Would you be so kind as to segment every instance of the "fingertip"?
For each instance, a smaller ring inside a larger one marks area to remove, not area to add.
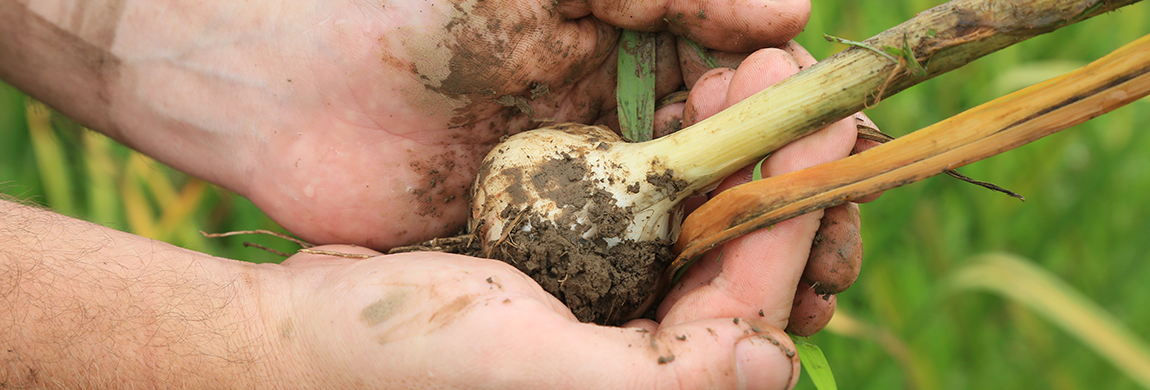
[[[684,109],[683,120],[684,126],[690,126],[719,112],[724,108],[724,102],[735,70],[728,68],[716,68],[704,73],[692,87]]]
[[[854,199],[853,202],[858,203],[868,203],[876,200],[884,194],[884,192],[880,192],[868,195],[867,195],[857,199]]]
[[[737,69],[742,62],[750,53],[729,53],[706,48],[685,38],[679,37],[677,45],[677,50],[682,79],[685,85],[690,86],[694,85],[703,73],[715,68],[726,68]]]
[[[852,148],[851,154],[857,154],[881,145],[879,142],[861,138],[859,138],[856,142],[853,149]]]
[[[848,203],[826,209],[812,244],[810,254],[801,280],[813,286],[818,294],[837,294],[849,288],[858,278],[863,256],[863,247],[860,233],[861,223],[857,204]]]
[[[728,107],[745,99],[797,73],[799,69],[799,65],[795,58],[785,51],[779,49],[769,48],[759,50],[748,56],[740,65],[733,75],[725,102]]]
[[[818,62],[809,51],[792,39],[780,48],[791,55],[797,62],[801,70],[811,66]]]
[[[657,109],[654,114],[654,128],[653,137],[659,138],[681,130],[683,127],[683,112],[685,107],[685,103],[674,103]]]
[[[678,90],[684,85],[683,80],[683,72],[680,68],[680,64],[678,44],[678,38],[667,32],[656,34],[656,64],[655,68],[656,76],[656,95],[662,97]]]
[[[788,389],[793,387],[798,377],[798,364],[794,364],[795,355],[793,346],[784,346],[783,341],[790,342],[789,337],[781,338],[767,334],[761,334],[743,339],[736,344],[736,363],[739,389]],[[778,374],[790,366],[790,371],[787,376]]]
[[[629,1],[607,0],[592,0],[589,5],[590,12],[597,18],[615,26],[627,29],[643,31],[656,31],[666,28],[667,24],[665,18],[667,11],[668,1]]]
[[[776,47],[784,44],[802,31],[808,21],[810,12],[810,2],[806,0],[786,0],[721,2],[697,0],[670,2],[670,6],[664,11],[668,29],[675,33],[689,38],[705,46],[728,52],[746,52],[764,47]]]
[[[787,332],[798,336],[807,337],[816,333],[824,328],[832,318],[837,304],[837,295],[831,294],[818,294],[814,288],[804,282],[799,284],[794,298],[794,302],[786,329]]]
[[[733,318],[727,317],[700,320],[660,329],[656,336],[658,349],[667,351],[660,354],[662,365],[673,368],[677,384],[684,388],[706,388],[710,387],[752,389],[780,389],[792,386],[798,375],[799,362],[793,343],[783,331],[764,322],[748,318]]]

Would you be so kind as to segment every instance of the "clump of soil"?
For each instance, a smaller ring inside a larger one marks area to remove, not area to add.
[[[642,316],[660,291],[659,280],[673,256],[668,242],[639,242],[627,240],[611,246],[601,238],[587,239],[569,229],[557,229],[549,222],[536,217],[530,217],[519,224],[530,224],[531,230],[514,229],[505,242],[495,248],[490,257],[510,263],[534,279],[546,290],[568,306],[580,321],[609,325],[618,325],[624,321]]]
[[[580,321],[611,325],[642,316],[662,295],[665,286],[660,286],[665,271],[673,257],[669,241],[637,240],[635,236],[654,234],[641,231],[630,234],[631,229],[657,229],[662,218],[670,217],[650,208],[639,210],[630,194],[638,193],[642,188],[653,186],[660,192],[674,194],[687,185],[669,169],[653,167],[641,176],[630,172],[602,153],[611,149],[610,143],[621,141],[617,135],[604,128],[569,124],[552,127],[553,132],[534,138],[522,136],[508,140],[489,154],[480,167],[473,195],[473,211],[470,232],[483,248],[472,254],[500,260],[515,266],[568,306]],[[652,225],[634,226],[640,212],[640,222]]]

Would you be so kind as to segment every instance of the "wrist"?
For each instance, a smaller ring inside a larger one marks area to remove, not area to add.
[[[307,346],[294,300],[307,294],[297,286],[306,276],[295,275],[290,269],[279,265],[233,262],[229,273],[235,276],[239,287],[237,303],[240,308],[237,313],[242,324],[241,341],[251,346],[256,357],[250,366],[253,388],[306,388],[319,383],[313,383],[317,375],[312,364],[305,360]]]
[[[263,299],[262,291],[274,291],[285,279],[278,276],[275,267],[225,260],[60,216],[51,212],[0,200],[0,306],[8,309],[0,311],[0,344],[8,369],[0,368],[0,378],[8,371],[9,383],[16,386],[52,383],[71,388],[133,386],[199,388],[272,387],[285,380],[295,365],[283,359],[272,339],[265,318],[282,299]]]

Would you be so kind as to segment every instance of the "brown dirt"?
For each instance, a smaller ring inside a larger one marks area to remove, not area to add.
[[[617,325],[627,320],[641,316],[659,289],[658,281],[673,256],[668,243],[624,241],[610,248],[603,239],[585,240],[575,231],[556,228],[534,216],[519,223],[531,223],[531,231],[515,229],[505,243],[497,247],[491,257],[512,264],[538,282],[546,290],[568,306],[580,321],[609,325]],[[611,220],[610,212],[598,213],[598,219]],[[599,227],[617,225],[610,222]]]
[[[661,292],[660,278],[673,257],[669,242],[640,242],[625,240],[611,247],[604,238],[622,237],[633,218],[633,209],[619,207],[613,195],[587,178],[588,172],[583,157],[564,154],[561,158],[548,160],[540,164],[535,172],[505,172],[535,190],[540,196],[563,206],[563,211],[555,219],[555,225],[536,214],[512,207],[500,211],[501,219],[515,223],[506,229],[510,234],[481,255],[507,262],[531,277],[570,308],[580,321],[616,325],[644,314]],[[682,184],[664,175],[651,175],[662,185],[673,187]],[[589,205],[588,218],[580,223],[575,212]],[[590,238],[583,237],[595,226],[597,232]],[[524,197],[512,193],[512,198]],[[530,225],[529,232],[521,228]]]
[[[673,170],[669,169],[666,169],[663,174],[649,173],[646,179],[649,184],[651,184],[668,196],[671,200],[675,200],[677,194],[689,185],[685,180],[676,177]],[[656,159],[656,165],[659,163]]]

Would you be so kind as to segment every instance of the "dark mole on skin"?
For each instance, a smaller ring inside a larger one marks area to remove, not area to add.
[[[660,356],[658,359],[658,364],[663,365],[661,364],[666,364],[674,361],[675,359],[675,355],[671,355],[666,357]]]

